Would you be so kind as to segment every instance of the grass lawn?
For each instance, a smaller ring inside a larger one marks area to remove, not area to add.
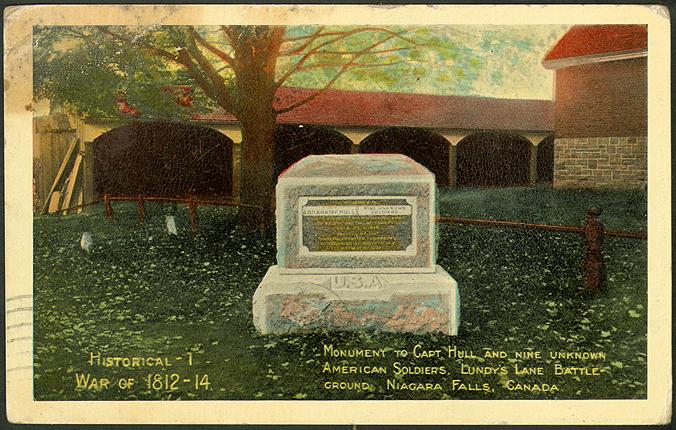
[[[459,188],[451,192],[447,190],[440,192],[440,210],[442,214],[458,217],[499,220],[514,220],[523,222],[568,225],[582,225],[587,209],[595,206],[603,211],[600,218],[608,230],[645,230],[647,225],[647,214],[646,193],[640,190],[626,191],[603,191],[567,189],[552,189],[548,187],[539,186],[530,188]]]
[[[178,208],[179,237],[168,236],[164,230],[163,206],[147,205],[146,224],[137,224],[134,204],[115,204],[115,219],[106,221],[99,206],[87,215],[34,217],[35,398],[39,400],[148,399],[552,399],[646,398],[646,269],[647,249],[645,240],[606,238],[604,250],[608,289],[592,297],[581,291],[582,238],[574,234],[451,225],[440,225],[439,262],[459,283],[461,302],[460,336],[371,333],[314,332],[300,335],[258,336],[252,324],[251,298],[268,267],[275,263],[275,236],[257,237],[239,232],[235,208],[200,208],[200,232],[192,235],[184,208]],[[601,218],[609,229],[646,230],[646,193],[555,190],[545,188],[459,189],[440,193],[440,213],[451,216],[581,225],[586,208],[594,204],[605,210]],[[161,357],[170,360],[158,366],[134,368],[93,366],[88,363],[91,353],[107,357]],[[325,356],[325,344],[338,349],[386,349],[384,358],[346,358]],[[386,368],[387,374],[348,374],[324,372],[325,365],[374,366]],[[76,375],[89,373],[93,377],[111,379],[112,388],[77,389]],[[389,381],[440,384],[442,390],[389,390]],[[604,352],[605,359],[550,358],[549,352]],[[600,375],[553,374],[555,363],[564,367],[598,369]],[[326,382],[368,382],[370,389],[326,389]],[[517,384],[557,385],[557,392],[510,390]],[[89,255],[79,248],[81,232],[91,231],[96,245]],[[442,350],[441,357],[413,358],[412,351],[417,344],[425,350]],[[399,368],[437,369],[437,374],[394,375]],[[515,375],[513,366],[543,368],[544,375]],[[447,348],[473,352],[475,358],[448,358]],[[135,386],[127,391],[114,384],[121,378],[135,378]],[[517,358],[515,352],[528,350],[542,353],[539,359]],[[463,375],[461,365],[485,369],[484,374]],[[478,389],[452,389],[455,379]],[[505,357],[485,357],[486,351],[505,352]],[[408,350],[408,357],[396,357],[395,350]]]

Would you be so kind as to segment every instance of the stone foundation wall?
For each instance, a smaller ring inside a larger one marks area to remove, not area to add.
[[[554,171],[553,186],[559,188],[573,187],[594,188],[637,188],[645,186],[647,179],[647,137],[602,137],[600,138],[556,138],[554,146]]]

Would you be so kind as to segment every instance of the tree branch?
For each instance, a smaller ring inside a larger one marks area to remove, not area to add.
[[[186,69],[188,73],[198,84],[208,96],[217,101],[219,100],[218,95],[212,85],[202,74],[194,63],[190,57],[190,55],[186,49],[179,49],[178,60]]]
[[[236,68],[236,60],[228,54],[207,41],[199,35],[199,33],[195,30],[193,26],[189,26],[189,32],[192,38],[198,43],[204,47],[222,60],[227,64],[234,69]]]
[[[400,61],[394,61],[386,63],[355,63],[351,64],[349,63],[345,64],[329,63],[316,63],[306,66],[302,67],[299,71],[300,72],[307,70],[318,68],[341,68],[345,66],[350,68],[365,67],[382,67],[389,66],[397,64],[406,63],[407,61],[402,60]]]
[[[273,26],[267,34],[269,42],[265,50],[267,58],[265,59],[264,70],[271,74],[273,88],[274,90],[274,73],[279,55],[279,51],[286,29],[283,27]]]
[[[190,42],[188,45],[188,50],[195,59],[211,83],[211,88],[216,100],[220,106],[234,113],[236,109],[236,102],[235,100],[226,86],[224,80],[201,51],[197,45],[200,36],[196,32],[193,27],[189,27]]]
[[[335,31],[323,33],[316,35],[316,33],[304,36],[300,36],[292,38],[288,38],[284,39],[282,43],[289,43],[310,38],[317,38],[333,36],[338,36],[347,34],[350,35],[359,33],[364,32],[378,32],[395,33],[394,31],[383,27],[366,27],[353,30]],[[410,42],[415,44],[416,42],[411,40]],[[409,30],[404,31],[408,32]]]
[[[221,29],[226,39],[232,47],[236,50],[237,41],[233,26],[229,26],[223,25],[222,24]]]
[[[389,36],[372,46],[378,46],[388,40],[394,38],[398,38],[416,46],[424,46],[401,35],[409,31],[410,30],[404,30],[399,32],[395,32],[387,28],[375,27],[365,27],[343,32],[337,32],[337,36],[329,40],[319,44],[308,51],[285,73],[280,78],[276,83],[275,88],[281,87],[286,80],[293,74],[298,72],[305,62],[313,55],[320,53],[322,48],[353,35],[360,33],[368,32],[385,33],[389,35]],[[354,54],[361,54],[363,50],[354,52]]]
[[[337,37],[336,37],[331,40],[322,43],[310,50],[297,61],[275,84],[275,88],[279,88],[289,77],[300,69],[305,62],[313,55],[319,51],[323,47],[335,42],[346,38],[353,34],[356,34],[356,31],[352,32],[346,32]]]
[[[325,26],[319,26],[317,30],[313,33],[308,35],[289,38],[285,38],[283,39],[282,44],[295,42],[300,40],[311,39],[316,39],[317,37],[321,37],[320,34],[323,30]],[[329,34],[325,34],[323,35],[327,35]]]
[[[210,27],[207,27],[204,31],[205,33],[210,34],[221,34],[222,32],[222,28],[215,29],[211,30],[207,29]],[[221,44],[229,46],[231,48],[233,48],[232,44],[227,41],[220,42],[212,41],[211,43],[218,45]]]
[[[345,73],[352,68],[356,61],[358,59],[370,53],[370,51],[391,39],[397,37],[396,33],[390,35],[364,48],[353,55],[349,62],[342,65],[340,70],[334,76],[322,89],[314,93],[309,96],[283,108],[278,109],[276,110],[277,114],[280,114],[288,112],[298,107],[308,103],[315,99],[327,90]]]
[[[411,47],[403,47],[371,51],[369,54],[378,54],[394,52],[402,51],[406,50],[415,49],[412,45]],[[361,51],[326,51],[322,50],[316,53],[318,54],[327,55],[349,55],[358,53]]]
[[[286,39],[282,41],[282,44],[289,42],[301,40],[308,39],[306,42],[289,51],[284,52],[280,52],[279,56],[287,56],[296,55],[300,53],[313,43],[316,40],[321,37],[326,37],[326,35],[322,35],[321,33],[324,27],[320,26],[316,32],[311,35],[298,38]]]

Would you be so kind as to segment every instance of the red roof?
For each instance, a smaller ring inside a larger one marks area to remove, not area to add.
[[[441,129],[486,129],[509,130],[553,130],[553,102],[548,100],[534,100],[504,99],[462,96],[444,96],[420,94],[327,90],[312,101],[278,117],[280,123],[367,127],[408,126]],[[316,90],[296,88],[280,88],[277,93],[275,108],[282,108],[313,94]],[[222,111],[197,117],[198,120],[221,122],[229,122],[236,121],[233,116]]]
[[[545,56],[544,62],[567,58],[603,54],[640,51],[647,49],[647,25],[576,25],[571,28]]]

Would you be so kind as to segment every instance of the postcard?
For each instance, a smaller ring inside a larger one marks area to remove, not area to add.
[[[671,422],[671,149],[669,16],[664,6],[566,6],[146,5],[36,5],[6,8],[4,13],[6,390],[8,421],[20,423],[114,424],[654,424]]]

